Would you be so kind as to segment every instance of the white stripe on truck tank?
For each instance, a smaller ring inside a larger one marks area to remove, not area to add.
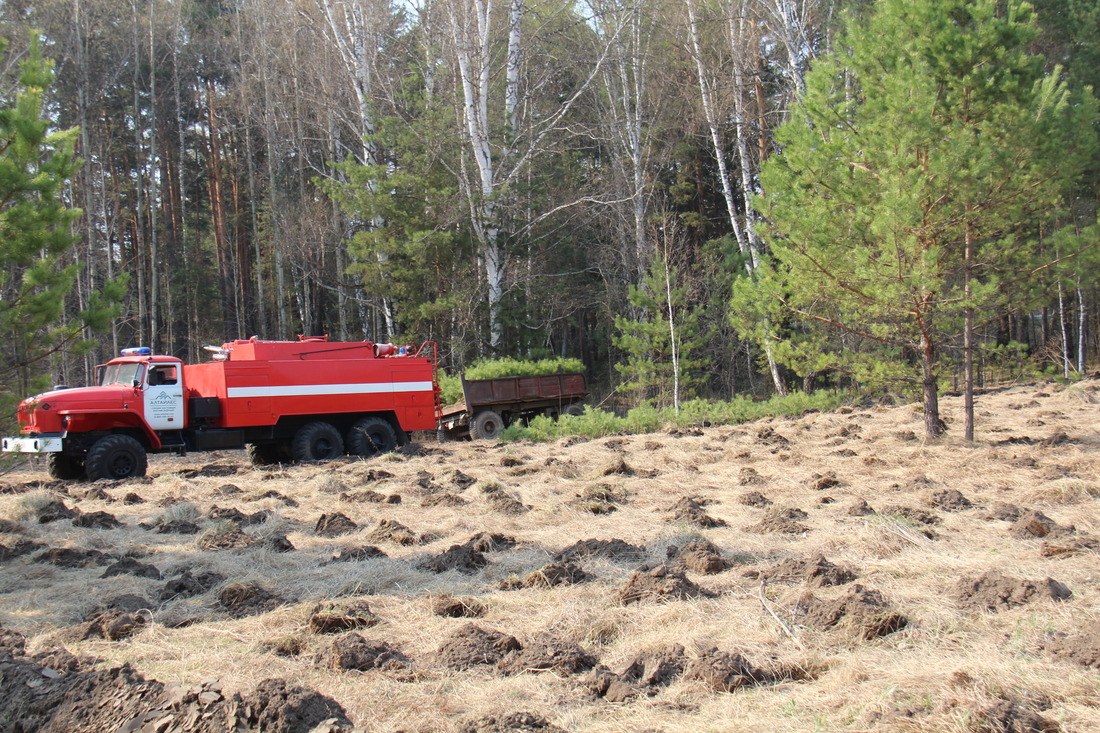
[[[418,392],[431,392],[435,388],[431,381],[418,382],[349,384],[304,385],[286,385],[243,387],[227,387],[227,398],[285,397],[368,394]]]

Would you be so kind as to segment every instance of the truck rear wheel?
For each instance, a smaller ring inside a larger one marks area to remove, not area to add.
[[[470,435],[472,439],[497,440],[504,428],[503,421],[499,413],[493,410],[484,410],[476,413],[471,420],[469,426]]]
[[[563,415],[576,416],[582,416],[584,413],[584,405],[580,403],[571,403],[563,408],[562,413]]]
[[[392,425],[384,419],[376,417],[368,417],[357,421],[350,430],[347,439],[348,454],[355,456],[368,457],[394,450],[397,445],[397,437]]]
[[[144,448],[135,438],[122,434],[114,434],[103,437],[93,444],[85,459],[85,469],[89,480],[107,479],[118,480],[144,476],[147,468],[147,456]]]
[[[291,443],[291,457],[297,461],[318,461],[329,460],[344,454],[344,443],[338,430],[330,423],[318,421],[306,424],[297,431]]]
[[[47,473],[51,478],[59,480],[74,480],[82,478],[85,474],[85,468],[84,461],[80,458],[59,453],[48,453],[46,463]]]

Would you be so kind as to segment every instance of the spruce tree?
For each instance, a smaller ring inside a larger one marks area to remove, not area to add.
[[[1044,72],[1043,59],[1027,51],[1037,32],[1029,6],[1015,0],[879,0],[867,22],[853,22],[834,52],[818,61],[807,77],[806,95],[776,136],[782,152],[765,162],[757,207],[768,222],[767,237],[771,254],[755,281],[741,281],[734,299],[744,333],[762,338],[765,323],[786,324],[787,331],[766,334],[783,342],[778,354],[804,370],[831,367],[854,373],[861,379],[904,377],[923,392],[926,433],[934,437],[944,430],[938,406],[940,360],[954,333],[972,333],[974,317],[1004,303],[1007,282],[1036,267],[1033,229],[1053,226],[1062,198],[1095,149],[1093,98],[1074,98],[1058,71]]]

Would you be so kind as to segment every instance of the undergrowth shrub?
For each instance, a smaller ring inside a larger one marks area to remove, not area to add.
[[[502,439],[507,441],[524,439],[538,442],[551,441],[574,435],[590,438],[597,438],[617,433],[637,434],[654,432],[664,427],[682,427],[707,424],[736,424],[769,416],[794,415],[813,410],[822,411],[834,409],[841,404],[844,395],[822,391],[814,394],[796,392],[783,397],[777,396],[765,401],[758,402],[746,397],[726,402],[715,402],[699,399],[683,403],[678,414],[671,408],[660,409],[646,405],[633,408],[623,418],[606,411],[587,406],[582,416],[562,416],[556,421],[543,416],[534,417],[527,426],[513,424],[502,433]]]

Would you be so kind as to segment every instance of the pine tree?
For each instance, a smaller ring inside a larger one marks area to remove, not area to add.
[[[639,314],[636,318],[616,317],[615,326],[620,335],[613,337],[614,344],[626,354],[627,362],[615,364],[615,369],[627,380],[618,386],[620,391],[638,393],[644,401],[660,406],[673,406],[677,411],[683,398],[694,396],[695,388],[702,382],[698,373],[703,363],[696,355],[704,340],[698,313],[687,305],[687,288],[678,283],[678,273],[659,252],[654,252],[641,286],[630,288],[629,299]]]
[[[767,236],[772,254],[754,282],[743,281],[734,302],[747,335],[765,323],[788,324],[779,354],[805,370],[831,366],[855,373],[861,379],[903,377],[923,391],[926,433],[934,437],[944,430],[938,408],[939,370],[944,350],[955,334],[972,334],[975,316],[1003,304],[1012,291],[1005,284],[1036,268],[1033,230],[1052,227],[1062,198],[1094,150],[1095,104],[1091,97],[1074,99],[1058,71],[1044,73],[1042,58],[1027,52],[1036,31],[1029,6],[1014,0],[879,0],[869,21],[851,24],[836,52],[818,62],[807,78],[806,96],[776,136],[783,151],[764,165],[759,209],[769,223]],[[974,344],[967,335],[962,348],[969,355]]]
[[[122,281],[110,283],[103,293],[88,297],[84,310],[66,319],[66,300],[80,271],[67,257],[74,243],[73,225],[82,212],[65,204],[64,186],[79,166],[73,147],[78,130],[53,131],[43,109],[46,92],[53,80],[52,65],[42,57],[37,41],[33,43],[21,66],[17,89],[10,99],[0,100],[0,292],[0,407],[3,421],[9,420],[14,402],[45,382],[32,376],[48,371],[50,357],[65,349],[79,349],[84,326],[103,327],[113,313],[108,303],[121,297]]]

